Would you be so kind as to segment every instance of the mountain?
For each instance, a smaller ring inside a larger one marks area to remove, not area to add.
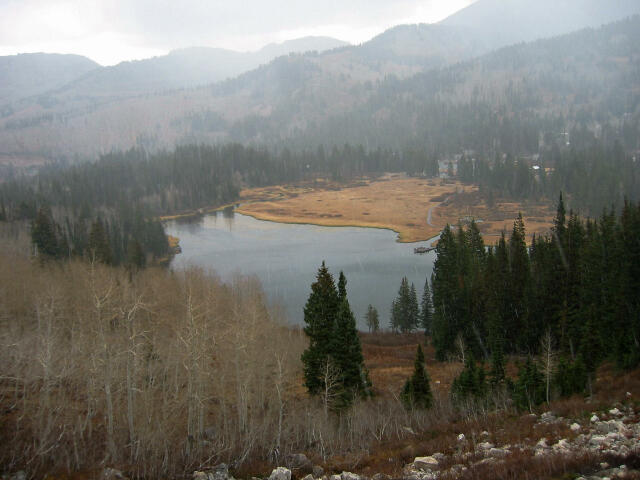
[[[101,68],[98,64],[85,57],[77,55],[70,55],[39,53],[31,53],[0,57],[0,105],[10,103],[25,97],[36,95],[59,87],[93,70]]]
[[[65,88],[38,97],[0,118],[0,159],[27,156],[43,158],[90,159],[106,152],[139,146],[153,151],[184,143],[241,142],[305,148],[346,143],[361,144],[369,148],[413,145],[453,153],[465,146],[483,151],[536,152],[544,135],[572,128],[587,139],[587,130],[615,138],[623,128],[632,140],[636,128],[638,79],[640,16],[595,30],[591,29],[525,44],[521,43],[489,53],[491,42],[472,28],[444,25],[412,25],[393,28],[360,46],[349,46],[328,51],[283,56],[232,79],[203,87],[124,97],[99,97],[100,88],[82,90],[80,80]]]
[[[508,0],[477,0],[477,1],[440,22],[441,25],[461,27],[471,29],[482,35],[485,41],[496,47],[560,35],[590,27],[597,27],[640,13],[640,3],[636,0]]]
[[[270,44],[255,52],[239,52],[217,48],[199,47],[187,48],[173,51],[166,55],[143,60],[123,62],[116,65],[95,70],[65,86],[57,94],[65,98],[79,96],[102,98],[123,98],[132,96],[200,86],[210,84],[236,76],[269,62],[278,56],[311,51],[323,51],[349,45],[345,42],[327,37],[307,37],[276,44]]]

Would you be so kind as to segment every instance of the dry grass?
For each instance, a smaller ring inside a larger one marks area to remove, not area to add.
[[[241,205],[238,212],[263,220],[285,223],[306,223],[327,226],[349,226],[385,228],[397,231],[400,242],[413,242],[426,240],[435,237],[447,223],[456,224],[465,216],[484,220],[479,226],[484,235],[497,236],[504,229],[510,231],[518,212],[522,211],[529,234],[548,232],[553,214],[547,204],[527,204],[497,201],[494,207],[489,208],[475,186],[432,179],[411,178],[398,174],[390,174],[376,179],[360,179],[346,185],[318,180],[312,182],[242,190],[241,195]],[[427,222],[431,210],[431,225]]]

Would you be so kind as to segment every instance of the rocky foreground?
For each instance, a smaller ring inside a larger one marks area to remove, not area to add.
[[[517,444],[495,444],[490,441],[494,434],[486,431],[470,434],[459,433],[456,444],[449,453],[431,452],[427,455],[417,457],[403,468],[402,472],[393,476],[381,473],[369,477],[345,471],[339,474],[326,472],[321,466],[315,465],[303,454],[288,455],[282,462],[286,465],[275,468],[269,476],[262,479],[254,477],[250,480],[388,480],[394,479],[417,480],[484,478],[547,478],[546,471],[554,478],[585,480],[608,479],[640,479],[640,407],[618,405],[604,413],[592,413],[590,417],[580,420],[563,418],[551,412],[530,416],[534,430],[571,432],[564,438],[552,440],[545,437],[529,439]],[[193,472],[191,480],[235,480],[225,463],[212,468]],[[127,480],[126,474],[110,467],[100,473],[100,480]],[[29,476],[21,471],[11,475],[1,475],[1,480],[26,480]],[[558,477],[550,472],[559,470],[550,467],[559,465],[564,473]]]

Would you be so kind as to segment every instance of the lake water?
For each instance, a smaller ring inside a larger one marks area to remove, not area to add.
[[[213,270],[224,280],[229,279],[235,274],[258,275],[271,301],[282,304],[291,324],[303,324],[303,308],[310,293],[310,287],[323,260],[336,280],[341,269],[346,274],[348,298],[361,330],[367,328],[363,317],[370,303],[379,310],[381,328],[388,328],[391,304],[397,294],[403,275],[415,284],[420,299],[426,278],[431,276],[435,252],[418,255],[412,250],[419,246],[429,246],[433,240],[408,244],[396,242],[397,234],[391,230],[349,227],[324,227],[311,225],[285,224],[258,220],[245,215],[219,212],[196,220],[167,222],[166,233],[180,238],[182,253],[176,256],[172,264],[173,268],[194,265]]]

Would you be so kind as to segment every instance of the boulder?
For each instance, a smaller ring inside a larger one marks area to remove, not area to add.
[[[423,457],[417,457],[414,459],[413,466],[416,470],[428,471],[437,468],[439,463],[437,459],[433,456],[427,456]]]
[[[312,468],[312,473],[315,479],[316,478],[321,478],[324,474],[324,470],[321,466],[317,465],[314,465]]]
[[[341,480],[360,480],[360,476],[356,474],[349,472],[343,471],[340,475]]]
[[[381,473],[377,473],[370,479],[373,480],[391,480],[391,477],[388,475]]]
[[[465,441],[465,437],[466,438],[464,434],[462,433],[458,435],[457,439],[460,443],[461,442]]]
[[[622,414],[622,413],[618,408],[614,408],[609,410],[609,414],[616,416],[621,416]]]
[[[495,445],[489,442],[481,442],[483,443],[479,443],[477,447],[482,450],[490,450],[490,449],[495,447]]]
[[[489,449],[488,454],[489,456],[497,458],[502,458],[506,456],[509,452],[506,450],[499,448],[494,448],[496,447]]]
[[[229,473],[227,464],[222,463],[212,468],[204,471],[194,471],[192,475],[193,480],[233,480],[233,477]]]
[[[269,477],[269,480],[291,480],[291,470],[288,469],[284,467],[278,467],[274,469]]]
[[[306,475],[306,476],[301,479],[303,480],[315,480],[313,475],[311,474],[310,474]]]
[[[576,432],[580,431],[581,427],[578,423],[575,423],[571,424],[570,428],[572,432]]]
[[[596,415],[594,413],[590,419],[591,422],[594,423],[599,422],[600,418]]]
[[[285,464],[296,476],[298,478],[302,475],[312,473],[313,469],[313,465],[306,455],[300,453],[295,454],[290,454],[285,457]]]

